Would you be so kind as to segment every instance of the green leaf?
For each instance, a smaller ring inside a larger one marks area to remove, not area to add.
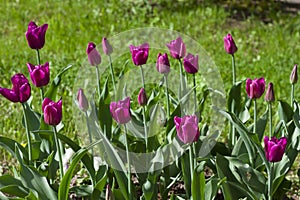
[[[92,199],[96,199],[100,196],[102,191],[106,184],[107,179],[107,175],[105,175],[107,174],[103,175],[101,179],[97,182],[94,188],[92,195]]]
[[[267,109],[262,116],[258,119],[257,124],[257,133],[259,141],[262,141],[262,139],[265,133],[265,129],[268,121],[268,116],[269,112]]]
[[[190,165],[188,153],[184,153],[181,157],[181,168],[182,170],[184,183],[186,191],[187,196],[190,197],[191,195],[191,186],[190,167],[189,167]]]
[[[227,106],[228,110],[236,114],[240,113],[241,107],[241,86],[243,82],[244,81],[242,81],[235,83],[230,90],[228,99],[227,104]]]
[[[34,131],[39,129],[40,125],[40,117],[41,117],[39,113],[37,113],[33,110],[32,110],[28,104],[29,103],[23,103],[28,122],[28,127],[30,131]],[[24,114],[22,118],[22,123],[25,128]]]
[[[0,137],[0,146],[1,146],[9,152],[11,153],[11,155],[15,157],[16,158],[17,158],[15,152],[15,148],[17,145],[19,149],[21,152],[23,158],[24,156],[24,160],[28,160],[28,153],[26,149],[20,144],[16,141],[9,138],[8,138],[1,136]]]
[[[203,170],[203,164],[202,167],[200,162],[200,165],[196,167],[193,174],[192,189],[191,191],[192,197],[193,200],[204,200],[205,198],[205,176]]]
[[[5,175],[0,176],[0,191],[10,195],[20,197],[24,197],[28,195],[29,191],[27,188],[25,188],[21,181],[15,178],[10,175],[7,174]]]
[[[281,161],[274,164],[273,171],[273,182],[272,186],[273,190],[272,189],[273,193],[271,194],[274,194],[280,185],[282,181],[283,181],[286,174],[289,171],[290,167],[290,162],[289,158],[285,155],[284,155]]]
[[[222,179],[224,180],[219,180],[219,178],[213,177],[211,177],[209,181],[206,183],[205,188],[205,199],[214,199],[217,194],[218,191],[223,182],[226,181],[226,177],[224,178]]]
[[[292,120],[294,115],[293,110],[289,104],[283,101],[279,101],[278,112],[280,121],[281,120],[285,120],[283,121],[287,123]]]

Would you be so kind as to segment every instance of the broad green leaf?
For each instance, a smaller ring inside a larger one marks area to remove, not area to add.
[[[6,174],[1,176],[0,177],[0,191],[10,195],[20,197],[24,197],[28,195],[29,191],[27,188],[25,188],[21,181],[11,176],[11,175]]]
[[[190,170],[190,165],[188,153],[184,153],[181,157],[181,168],[182,170],[184,183],[186,191],[186,194],[189,198],[191,195],[191,180],[190,173],[191,175]]]
[[[8,138],[1,136],[0,137],[0,146],[1,146],[9,152],[12,153],[10,154],[16,158],[15,149],[16,146],[18,146],[20,151],[21,151],[22,157],[26,160],[28,160],[28,153],[26,149],[20,144],[16,141],[9,138]]]
[[[192,197],[193,200],[205,200],[205,177],[203,169],[204,167],[200,162],[200,166],[197,166],[193,173],[192,187],[191,191]]]
[[[257,124],[257,133],[259,141],[262,141],[262,139],[264,135],[266,132],[266,130],[265,130],[268,120],[268,116],[269,112],[267,109],[262,116],[258,119]]]
[[[72,193],[75,193],[77,198],[81,198],[84,199],[84,197],[90,197],[92,193],[93,189],[93,186],[89,185],[80,184],[82,185],[72,187],[69,191]],[[96,198],[94,199],[99,199],[99,196]]]
[[[23,103],[24,106],[22,107],[25,109],[25,113],[27,117],[28,123],[28,127],[30,131],[34,131],[39,129],[40,125],[40,116],[41,118],[40,114],[31,109],[29,105],[27,103]],[[22,118],[22,123],[25,128],[25,123],[24,114]]]
[[[228,110],[232,112],[232,113],[239,114],[241,109],[241,86],[243,82],[244,81],[242,81],[235,83],[231,88],[229,94],[228,100],[227,102],[227,106]]]
[[[283,101],[279,101],[278,111],[279,117],[280,120],[284,120],[284,122],[289,123],[287,122],[291,121],[294,115],[293,111],[290,105],[287,103]]]
[[[281,161],[274,164],[273,171],[273,182],[272,186],[273,190],[272,189],[273,193],[271,194],[274,194],[283,180],[287,172],[289,171],[290,167],[290,163],[289,158],[285,155],[284,155]]]
[[[209,181],[206,183],[205,188],[205,199],[208,200],[214,199],[220,187],[225,180],[226,182],[226,178],[227,177],[223,178],[223,180],[219,180],[219,178],[213,177],[211,177]]]

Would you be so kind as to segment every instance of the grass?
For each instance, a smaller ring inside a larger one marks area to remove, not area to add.
[[[230,58],[223,49],[223,37],[230,32],[233,36],[239,49],[235,55],[237,67],[237,80],[244,80],[249,77],[254,78],[264,76],[268,82],[272,81],[274,83],[276,99],[290,102],[289,93],[290,89],[289,76],[294,64],[299,62],[300,48],[299,42],[300,36],[300,14],[291,14],[268,10],[271,15],[271,23],[265,23],[260,19],[251,15],[242,21],[231,17],[232,13],[227,11],[220,5],[198,1],[177,1],[171,4],[167,0],[151,1],[120,1],[116,0],[108,1],[59,1],[53,0],[42,2],[36,0],[22,1],[2,1],[0,8],[2,25],[0,29],[0,43],[2,47],[0,51],[0,87],[11,87],[10,78],[14,73],[21,72],[29,77],[26,65],[27,62],[35,63],[36,56],[34,51],[28,48],[25,37],[27,26],[30,20],[35,20],[38,24],[49,23],[49,28],[46,35],[46,45],[41,51],[42,62],[50,61],[52,79],[58,71],[69,64],[73,64],[73,68],[67,73],[59,90],[59,95],[63,97],[64,110],[63,121],[65,125],[64,132],[74,138],[76,132],[72,118],[72,89],[78,70],[83,70],[81,66],[86,60],[85,48],[90,40],[100,45],[102,37],[109,37],[127,30],[143,27],[156,27],[174,30],[188,35],[200,43],[215,62],[218,67],[224,82],[226,91],[231,87],[231,62]],[[25,130],[21,125],[21,108],[20,104],[14,104],[1,97],[0,102],[0,134],[21,141],[26,141]],[[33,87],[33,94],[39,98],[39,91]],[[299,99],[299,86],[296,85],[296,99]]]

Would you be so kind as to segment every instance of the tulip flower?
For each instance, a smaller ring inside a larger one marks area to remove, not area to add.
[[[53,126],[57,125],[61,122],[62,118],[62,102],[61,98],[58,102],[55,102],[48,98],[45,98],[42,104],[42,109],[44,113],[44,122],[49,125],[53,125]]]
[[[264,99],[266,100],[264,101],[271,102],[275,101],[275,96],[273,88],[273,83],[270,82],[268,85],[268,86],[265,97]]]
[[[123,100],[121,100],[117,102],[111,102],[110,105],[110,111],[113,118],[116,122],[120,124],[124,124],[128,123],[131,119],[130,110],[130,97],[128,97]]]
[[[45,35],[48,28],[48,24],[43,24],[42,26],[38,27],[35,22],[32,21],[28,24],[28,28],[26,33],[25,33],[28,44],[30,48],[35,49],[39,49],[43,48],[43,47],[45,43]]]
[[[86,111],[88,110],[89,106],[88,101],[83,91],[84,90],[80,88],[77,93],[77,97],[78,105],[79,109],[85,112]]]
[[[290,83],[293,84],[297,83],[298,79],[298,75],[297,70],[298,66],[299,65],[295,64],[291,73],[290,78]]]
[[[268,136],[265,136],[264,139],[264,143],[265,147],[264,147],[266,158],[268,161],[273,162],[277,162],[281,161],[284,153],[287,142],[287,138],[285,137],[281,137],[283,138],[277,139],[276,137],[272,137],[270,140]]]
[[[193,74],[197,73],[199,68],[198,61],[198,55],[193,56],[195,55],[189,53],[183,60],[183,64],[184,68],[187,73]]]
[[[107,39],[104,37],[102,40],[102,47],[103,51],[106,55],[110,55],[113,51],[112,47]]]
[[[182,118],[175,116],[174,118],[174,122],[176,127],[177,133],[178,138],[185,144],[194,142],[198,141],[200,133],[199,134],[198,121],[198,117],[194,115],[190,116],[187,115]]]
[[[162,55],[160,52],[157,57],[156,68],[159,73],[164,74],[168,74],[170,71],[170,65],[168,57],[169,56],[165,53]]]
[[[145,43],[139,46],[135,46],[131,45],[129,46],[131,54],[132,54],[132,60],[135,65],[138,66],[145,64],[146,64],[148,58],[149,50],[149,44],[147,43]]]
[[[138,95],[138,104],[141,106],[143,106],[147,104],[147,96],[144,88],[141,88]]]
[[[186,47],[181,37],[176,38],[178,39],[173,40],[168,44],[165,45],[169,48],[171,56],[176,59],[180,59],[184,57],[186,54]]]
[[[233,54],[232,55],[238,50],[234,41],[231,35],[232,34],[227,34],[224,38],[224,47],[225,51],[229,54]]]
[[[22,74],[18,73],[11,77],[11,81],[13,85],[12,89],[2,88],[0,86],[0,94],[12,102],[16,103],[17,102],[23,103],[27,101],[30,98],[31,94],[31,88],[29,84],[28,79]]]
[[[264,92],[265,90],[265,80],[262,76],[262,78],[252,80],[248,78],[246,81],[246,91],[249,98],[253,99],[260,98]]]
[[[27,65],[30,75],[30,77],[33,83],[36,87],[41,87],[47,85],[49,82],[50,78],[49,63],[47,62],[43,65],[36,65],[36,66],[30,63],[27,63]]]
[[[88,56],[88,60],[89,62],[92,66],[96,66],[100,64],[101,62],[101,57],[99,53],[96,48],[96,46],[93,42],[89,42],[87,47],[86,52]]]

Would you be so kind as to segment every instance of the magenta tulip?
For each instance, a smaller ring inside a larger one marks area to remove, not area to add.
[[[137,66],[141,65],[146,64],[148,58],[149,50],[149,44],[147,43],[145,43],[139,46],[135,46],[131,45],[129,46],[132,57],[132,59],[133,63]]]
[[[281,161],[284,153],[287,142],[287,138],[283,137],[279,139],[275,138],[277,137],[272,137],[270,140],[268,136],[265,136],[264,139],[264,143],[265,147],[264,147],[266,158],[268,161],[273,162],[277,162]]]
[[[224,38],[224,46],[225,50],[228,54],[232,54],[232,55],[237,51],[237,47],[231,35],[232,34],[227,34]]]
[[[44,122],[49,125],[57,125],[61,122],[62,118],[62,102],[61,98],[58,102],[55,102],[48,98],[45,98],[42,104],[42,109],[44,113]]]
[[[198,55],[193,56],[195,55],[189,53],[183,60],[183,64],[184,68],[187,73],[193,74],[197,73],[199,68],[198,61]]]
[[[273,87],[273,83],[271,81],[268,85],[268,86],[265,97],[265,101],[270,102],[276,101],[275,100],[275,96]]]
[[[147,105],[147,97],[146,92],[144,88],[141,88],[138,95],[138,104],[141,106]]]
[[[198,125],[198,117],[194,115],[190,116],[187,115],[182,118],[175,116],[174,118],[174,122],[176,127],[177,133],[178,138],[185,144],[194,142],[198,141],[200,135]]]
[[[27,63],[27,65],[30,75],[30,77],[33,83],[36,87],[41,87],[47,85],[49,82],[50,78],[49,63],[47,62],[43,65],[38,65],[36,66],[30,63]]]
[[[101,62],[101,57],[97,49],[96,50],[96,46],[93,42],[89,42],[87,47],[86,52],[88,56],[88,60],[89,62],[92,66],[96,66],[100,64]]]
[[[27,78],[22,74],[16,74],[10,78],[13,85],[12,89],[2,88],[0,86],[0,94],[12,102],[16,103],[17,102],[23,103],[27,101],[30,98],[31,94],[31,88]]]
[[[107,39],[107,38],[104,37],[102,40],[102,47],[103,51],[106,55],[110,55],[113,51],[112,47]]]
[[[252,99],[260,98],[264,92],[265,90],[265,80],[262,76],[262,78],[250,80],[249,77],[246,81],[246,91],[249,98]]]
[[[178,39],[172,40],[169,44],[165,45],[169,48],[170,54],[171,56],[176,59],[180,59],[184,57],[186,54],[186,47],[181,37],[176,38]]]
[[[130,110],[130,97],[128,97],[123,100],[121,100],[117,102],[111,102],[110,105],[110,111],[113,118],[117,123],[122,124],[128,123],[131,119]]]
[[[48,28],[48,24],[45,24],[39,27],[37,26],[35,22],[31,21],[28,25],[28,28],[26,33],[25,34],[29,47],[33,49],[39,49],[43,48],[43,47],[45,43],[45,35]]]
[[[297,70],[298,66],[299,65],[295,64],[291,73],[290,78],[290,83],[293,84],[297,83],[298,79],[298,75]]]
[[[77,97],[78,105],[79,109],[83,111],[87,111],[89,107],[88,101],[83,91],[84,90],[80,88],[77,93]]]
[[[170,65],[168,57],[169,56],[165,53],[162,55],[160,52],[157,57],[156,68],[158,72],[164,74],[168,74],[170,71]]]

